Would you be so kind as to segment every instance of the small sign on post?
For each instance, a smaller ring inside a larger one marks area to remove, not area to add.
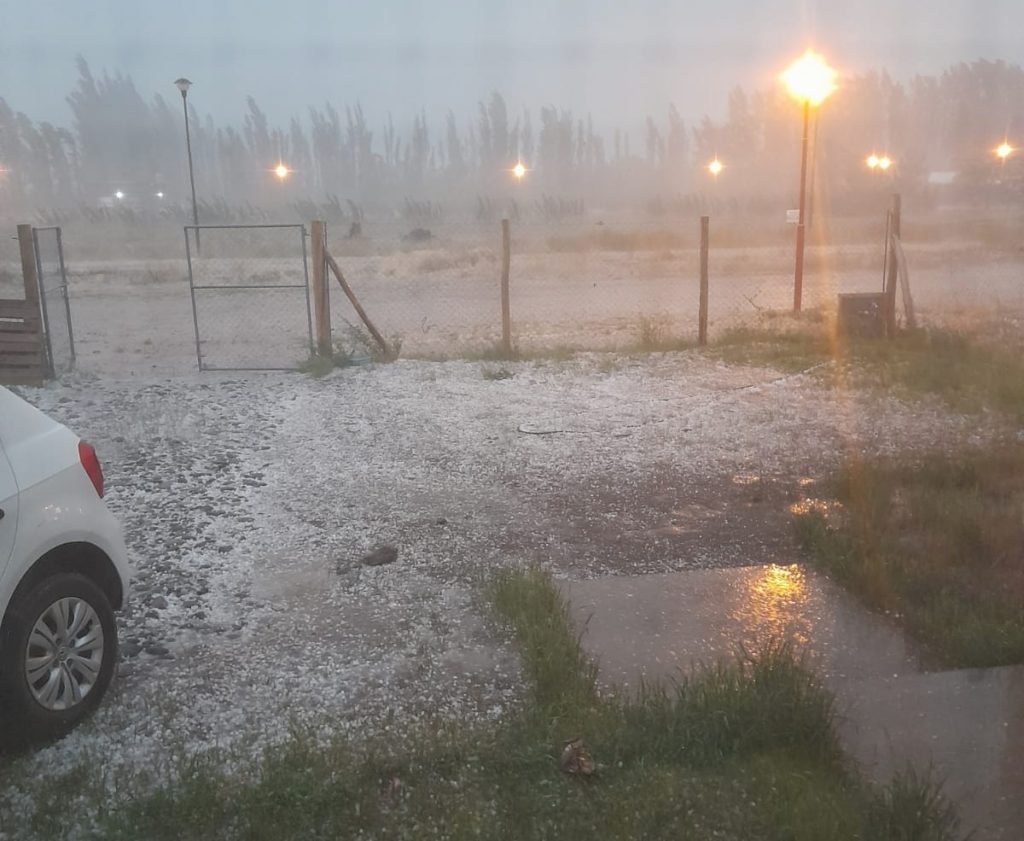
[[[786,211],[786,222],[789,224],[799,224],[800,220],[800,213],[799,209],[790,209]]]

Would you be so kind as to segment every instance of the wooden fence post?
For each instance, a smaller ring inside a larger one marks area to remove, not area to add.
[[[901,239],[901,197],[898,193],[893,195],[889,236],[890,240],[886,243],[888,256],[888,260],[884,302],[885,333],[888,338],[894,338],[896,334],[896,298],[898,278],[898,264],[892,239]]]
[[[501,222],[502,236],[502,262],[501,285],[502,335],[502,348],[504,356],[509,359],[512,357],[512,344],[510,306],[510,262],[511,254],[510,231],[510,224],[508,218],[503,218]]]
[[[311,247],[312,253],[314,317],[317,353],[321,356],[329,358],[333,355],[329,291],[327,280],[326,237],[326,225],[324,221],[312,221],[311,226]]]
[[[698,328],[698,343],[702,346],[706,345],[708,340],[709,274],[708,270],[709,254],[709,216],[702,216],[700,222],[700,282]]]
[[[18,224],[17,231],[24,284],[25,299],[39,305],[39,290],[32,224]]]

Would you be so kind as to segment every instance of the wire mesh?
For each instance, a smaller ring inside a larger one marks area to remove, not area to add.
[[[42,227],[33,229],[33,235],[40,295],[40,302],[44,325],[49,371],[52,376],[59,376],[73,369],[76,357],[68,283],[63,250],[62,232],[60,227]]]
[[[201,370],[288,370],[297,368],[312,352],[312,334],[305,227],[298,225],[185,227],[190,287],[192,297],[197,359]]]

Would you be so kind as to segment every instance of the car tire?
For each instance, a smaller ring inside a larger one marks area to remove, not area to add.
[[[0,638],[0,744],[12,749],[61,737],[97,707],[110,683],[116,666],[118,646],[113,610],[104,592],[90,579],[76,573],[57,573],[39,582],[9,606]]]

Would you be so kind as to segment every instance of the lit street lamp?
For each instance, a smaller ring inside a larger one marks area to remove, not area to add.
[[[724,167],[723,163],[717,157],[707,165],[708,172],[717,180],[718,175],[723,171]]]
[[[187,102],[187,93],[192,83],[186,78],[182,77],[176,80],[175,84],[181,93],[183,104],[189,173],[193,211],[193,223],[196,228],[195,232],[196,240],[196,250],[198,255],[200,248],[200,239],[198,214],[191,147],[189,121]]]
[[[283,183],[285,180],[292,172],[284,163],[279,161],[278,165],[272,170],[276,177]]]
[[[819,107],[836,88],[837,72],[829,66],[821,55],[809,50],[803,56],[788,67],[780,76],[791,96],[803,105],[803,123],[798,221],[797,226],[796,259],[794,281],[794,312],[800,312],[802,304],[802,294],[805,240],[807,174],[810,112],[812,107]]]
[[[1017,151],[1017,150],[1005,141],[995,149],[995,154],[1001,161],[1003,163]]]
[[[527,173],[527,168],[521,161],[517,161],[514,167],[512,167],[511,172],[516,179],[521,182]]]

